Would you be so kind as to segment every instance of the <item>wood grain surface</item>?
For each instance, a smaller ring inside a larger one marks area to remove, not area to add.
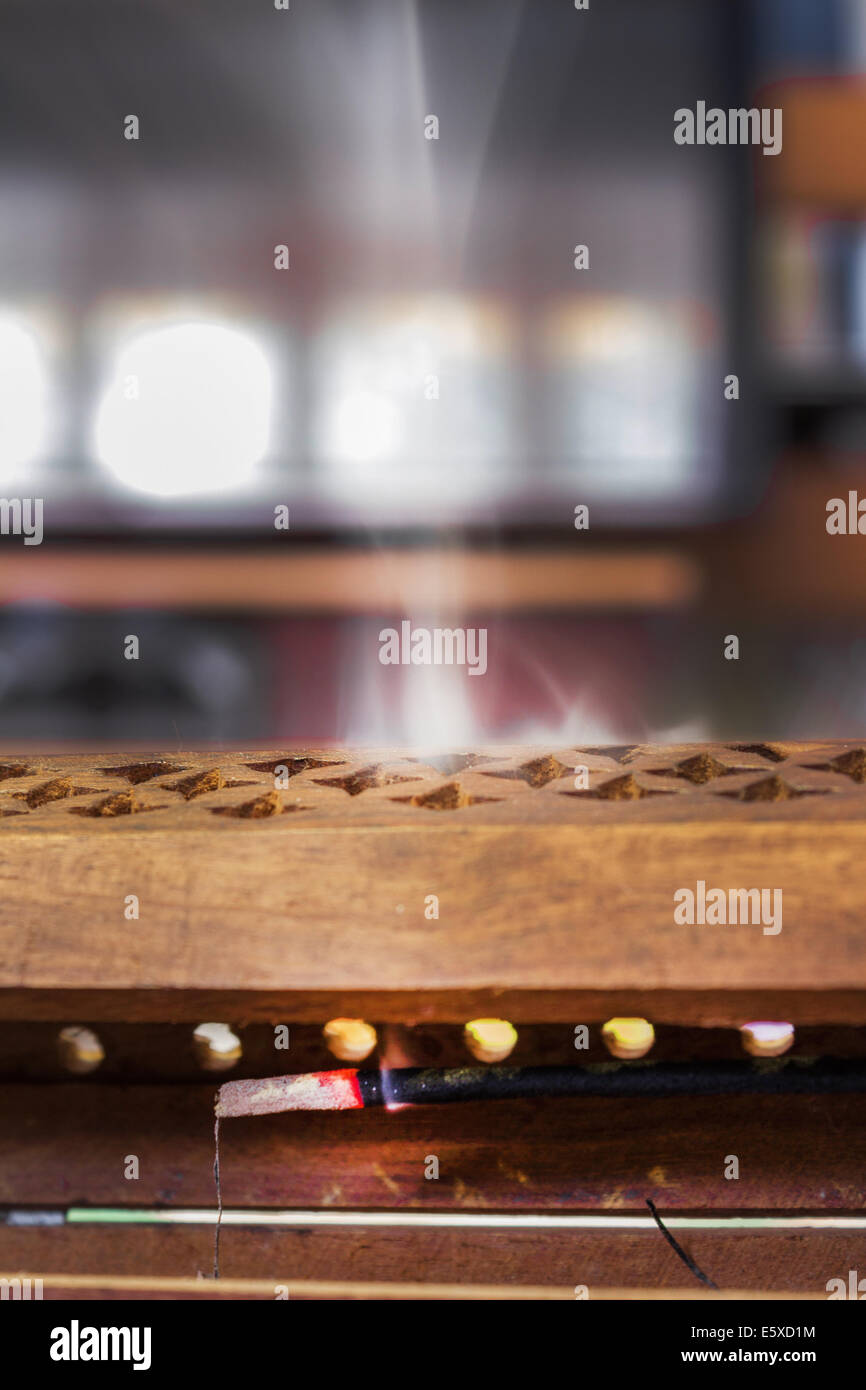
[[[768,1096],[757,1103],[749,1097],[607,1100],[597,1098],[511,1101],[330,1114],[313,1112],[231,1120],[221,1127],[223,1203],[242,1208],[353,1208],[636,1212],[646,1216],[647,1196],[664,1212],[856,1212],[866,1206],[866,1097]],[[213,1085],[95,1085],[86,1079],[58,1084],[0,1086],[0,1207],[119,1206],[213,1207]],[[126,1154],[139,1156],[140,1178],[130,1182],[123,1174]],[[439,1158],[440,1179],[425,1180],[425,1160],[431,1152]],[[734,1182],[724,1177],[727,1154],[740,1159],[740,1178]]]
[[[623,1229],[616,1224],[630,1214],[646,1221],[648,1196],[667,1220],[680,1215],[729,1220],[733,1216],[806,1218],[816,1224],[778,1229],[676,1229],[679,1242],[720,1287],[814,1292],[851,1268],[866,1268],[866,1230],[845,1228],[844,1219],[866,1207],[866,1098],[831,1096],[705,1099],[625,1102],[541,1100],[365,1112],[357,1115],[301,1114],[232,1121],[222,1127],[221,1164],[224,1205],[239,1214],[302,1211],[345,1213],[593,1214],[610,1220],[610,1229],[534,1229],[376,1226],[224,1225],[220,1267],[228,1278],[414,1281],[420,1268],[433,1283],[569,1284],[682,1288],[685,1268],[655,1228]],[[77,1209],[81,1223],[53,1226],[0,1224],[0,1266],[6,1269],[194,1278],[211,1270],[213,1228],[205,1218],[215,1210],[211,1085],[97,1085],[86,1079],[58,1084],[0,1085],[0,1207],[28,1213]],[[157,1212],[201,1209],[206,1221],[191,1225],[102,1225],[87,1220],[88,1208],[131,1206]],[[728,1154],[741,1160],[738,1181],[723,1177]],[[129,1154],[140,1158],[138,1181],[123,1176]],[[429,1154],[439,1157],[440,1178],[424,1179]]]
[[[702,1289],[657,1232],[491,1231],[442,1230],[329,1230],[225,1227],[221,1236],[221,1286],[237,1279],[270,1280],[267,1296],[274,1298],[274,1284],[302,1280],[415,1282],[421,1269],[431,1284],[458,1285],[461,1298],[467,1285],[495,1280],[498,1285],[563,1286],[588,1285],[594,1298],[597,1286],[671,1293],[687,1285],[697,1294]],[[0,1227],[0,1268],[7,1270],[52,1270],[51,1281],[63,1285],[63,1275],[99,1272],[108,1281],[147,1272],[149,1277],[200,1279],[212,1297],[213,1231],[208,1226],[168,1227],[155,1225],[136,1227],[71,1226],[30,1230]],[[709,1273],[721,1290],[777,1289],[785,1298],[794,1292],[825,1297],[827,1281],[864,1266],[866,1237],[863,1233],[679,1231],[674,1232],[701,1269]]]
[[[44,1299],[65,1301],[176,1300],[274,1300],[274,1283],[266,1280],[219,1280],[163,1278],[144,1275],[106,1277],[100,1274],[67,1276],[52,1273],[44,1275]],[[572,1287],[481,1284],[388,1283],[384,1282],[290,1280],[283,1283],[283,1296],[295,1301],[342,1300],[384,1301],[433,1301],[458,1299],[462,1301],[574,1301],[575,1295]],[[723,1292],[695,1289],[674,1290],[595,1288],[588,1295],[595,1301],[647,1300],[696,1301],[774,1301],[779,1299],[805,1301],[827,1297],[824,1293],[796,1294],[742,1290]]]
[[[0,762],[0,1016],[51,1017],[183,1018],[207,1002],[212,1016],[324,1020],[337,1004],[378,1017],[464,1019],[483,1006],[504,1000],[515,1017],[573,1018],[577,1009],[652,1012],[656,998],[670,1021],[742,1022],[744,1010],[814,1022],[864,1022],[866,946],[862,923],[863,858],[866,847],[866,748],[856,744],[798,744],[536,749],[499,748],[431,756],[396,750],[276,750],[160,756],[12,757]],[[683,926],[674,924],[674,892],[702,880],[710,887],[782,890],[783,931],[767,936],[759,926]],[[139,920],[126,920],[125,904],[132,893],[139,899]],[[588,768],[588,788],[575,791],[577,767]],[[424,917],[430,894],[438,898],[439,918]],[[287,768],[287,787],[275,787],[274,768]]]

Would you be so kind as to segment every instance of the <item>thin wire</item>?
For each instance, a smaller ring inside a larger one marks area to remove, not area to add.
[[[687,1254],[666,1228],[658,1214],[655,1205],[650,1199],[646,1199],[646,1203],[658,1227],[667,1241],[697,1279],[710,1288],[715,1290],[719,1287],[711,1280]]]

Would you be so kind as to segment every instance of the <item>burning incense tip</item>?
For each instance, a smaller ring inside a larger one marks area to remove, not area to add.
[[[215,1112],[218,1118],[228,1118],[276,1113],[293,1110],[337,1110],[363,1108],[364,1103],[357,1080],[358,1074],[354,1068],[315,1073],[233,1081],[224,1084],[217,1093]]]

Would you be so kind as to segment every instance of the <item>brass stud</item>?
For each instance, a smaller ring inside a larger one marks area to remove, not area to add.
[[[370,1055],[377,1046],[377,1033],[374,1027],[362,1019],[338,1018],[327,1022],[323,1029],[323,1036],[328,1049],[337,1059],[349,1062],[360,1062]]]
[[[492,1018],[483,1018],[470,1021],[464,1027],[464,1041],[471,1055],[477,1060],[489,1063],[501,1062],[510,1055],[518,1040],[518,1033],[511,1023],[505,1020]]]
[[[197,1061],[203,1070],[211,1072],[222,1072],[234,1067],[242,1055],[242,1045],[240,1040],[226,1023],[208,1022],[196,1026],[193,1035],[193,1043]]]
[[[95,1071],[105,1059],[104,1049],[97,1035],[90,1029],[78,1026],[70,1026],[62,1029],[58,1036],[58,1051],[61,1064],[68,1072],[81,1075]]]
[[[602,1038],[610,1053],[619,1059],[637,1059],[648,1053],[653,1046],[655,1039],[653,1025],[643,1018],[624,1018],[609,1019],[602,1027]]]
[[[750,1055],[756,1057],[777,1057],[787,1052],[793,1044],[795,1036],[794,1026],[788,1022],[760,1021],[742,1025],[740,1029],[741,1040],[745,1051]]]

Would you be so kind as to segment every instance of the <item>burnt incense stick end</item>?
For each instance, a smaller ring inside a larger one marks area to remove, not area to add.
[[[344,1069],[318,1073],[281,1076],[262,1079],[250,1079],[227,1082],[216,1092],[215,1113],[218,1118],[230,1118],[277,1113],[295,1110],[339,1110],[363,1108],[364,1103],[358,1083],[357,1069]]]

